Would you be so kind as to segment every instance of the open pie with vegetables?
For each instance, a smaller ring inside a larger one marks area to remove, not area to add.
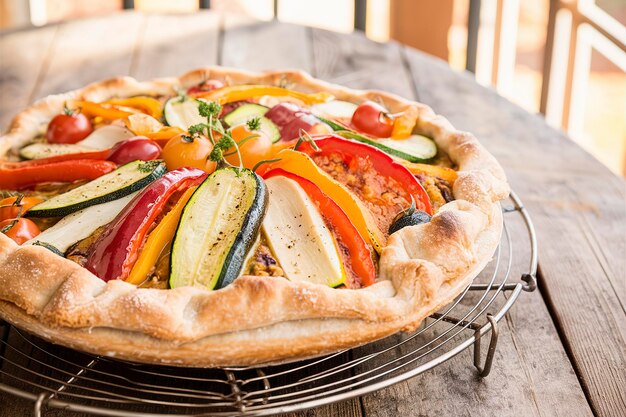
[[[500,238],[503,223],[499,201],[509,194],[502,168],[471,134],[455,130],[448,121],[426,106],[382,92],[352,90],[323,82],[297,71],[253,73],[211,66],[178,77],[139,82],[131,78],[111,79],[65,94],[49,96],[18,114],[0,143],[0,317],[52,342],[97,354],[141,362],[196,366],[248,365],[312,357],[369,342],[401,330],[410,331],[466,288],[492,257]]]

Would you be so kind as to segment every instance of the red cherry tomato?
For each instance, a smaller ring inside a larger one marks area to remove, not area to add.
[[[188,94],[192,94],[202,92],[209,91],[220,88],[224,87],[224,83],[218,80],[208,80],[195,86],[190,87],[187,91]]]
[[[138,136],[120,142],[114,145],[109,152],[107,160],[114,162],[119,165],[122,165],[137,160],[144,160],[144,161],[157,159],[161,155],[162,149],[156,142],[146,137]]]
[[[89,119],[82,113],[72,113],[68,111],[64,114],[56,115],[49,123],[46,134],[46,138],[49,143],[64,144],[73,144],[80,141],[93,132],[93,126]]]
[[[391,136],[393,130],[394,120],[386,111],[383,107],[378,104],[371,101],[366,101],[358,106],[352,117],[352,124],[357,130],[375,137],[385,138]]]
[[[41,232],[38,226],[31,220],[24,218],[16,219],[8,219],[0,222],[0,231],[20,245],[40,234]]]

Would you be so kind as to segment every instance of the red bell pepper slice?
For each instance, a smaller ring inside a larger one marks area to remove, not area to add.
[[[125,280],[128,276],[138,257],[138,253],[144,242],[147,234],[156,218],[163,210],[170,197],[177,191],[183,191],[202,182],[208,176],[204,171],[193,168],[180,168],[169,172],[153,182],[132,200],[124,209],[106,228],[90,249],[85,267],[97,276],[106,281],[117,279]]]
[[[20,167],[40,165],[67,161],[84,160],[106,160],[109,153],[109,149],[103,149],[105,150],[100,150],[58,155],[49,157],[36,159],[17,162],[11,162],[3,163],[2,166],[7,167]]]
[[[403,190],[407,193],[407,197],[410,202],[410,195],[415,199],[417,209],[424,211],[429,214],[433,214],[430,200],[426,192],[423,187],[412,173],[404,166],[396,161],[390,156],[384,152],[372,146],[362,143],[346,139],[336,135],[328,135],[320,137],[314,137],[316,146],[320,149],[315,151],[309,142],[303,142],[298,150],[310,156],[321,155],[334,155],[339,154],[344,162],[349,166],[359,158],[367,158],[371,162],[373,167],[381,176],[392,179],[403,185]]]
[[[311,181],[297,175],[278,168],[270,170],[263,175],[263,178],[269,178],[275,176],[283,176],[291,179],[295,181],[303,188],[306,193],[316,204],[323,215],[332,225],[334,230],[348,249],[350,256],[350,263],[353,270],[360,279],[363,286],[368,286],[374,284],[376,273],[370,249],[365,240],[360,234],[347,215],[341,208],[316,185]]]
[[[73,182],[79,180],[92,180],[97,178],[116,169],[117,165],[113,162],[96,160],[88,160],[80,159],[76,160],[53,162],[48,161],[33,163],[30,161],[24,163],[20,162],[9,162],[0,164],[0,189],[9,189],[16,190],[21,189],[45,182]]]

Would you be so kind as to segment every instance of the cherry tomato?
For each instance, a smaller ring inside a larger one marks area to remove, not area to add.
[[[80,141],[93,132],[93,126],[89,119],[82,113],[73,113],[66,109],[66,113],[57,115],[51,120],[48,126],[46,134],[46,138],[49,143],[64,144],[73,144]]]
[[[375,137],[386,138],[392,134],[394,124],[394,120],[386,111],[383,107],[378,104],[371,101],[366,101],[358,106],[352,117],[352,124],[357,130]]]
[[[193,167],[201,169],[211,174],[216,168],[216,163],[207,159],[213,149],[213,145],[206,137],[200,136],[196,136],[192,137],[186,134],[179,134],[169,140],[163,149],[162,156],[166,163],[169,171],[183,167]]]
[[[241,156],[241,163],[245,168],[252,169],[259,161],[270,159],[272,152],[272,141],[264,132],[257,130],[251,130],[246,123],[231,127],[231,134],[233,138],[238,145]],[[231,165],[239,166],[240,162],[239,157],[234,146],[224,151],[225,158]]]
[[[24,218],[17,219],[7,219],[0,222],[0,228],[6,236],[10,238],[18,244],[22,244],[27,241],[35,237],[41,233],[39,227],[31,220]],[[8,230],[3,230],[8,227]]]
[[[39,198],[26,196],[21,199],[19,205],[16,205],[17,196],[13,196],[15,197],[10,197],[0,200],[0,221],[8,219],[13,219],[24,214],[28,210],[35,205],[39,203],[45,201]],[[21,209],[21,215],[20,212],[20,207]]]
[[[224,87],[224,83],[218,80],[207,80],[202,83],[191,87],[187,91],[187,93],[190,94],[208,91]]]
[[[161,155],[162,149],[156,142],[146,137],[138,136],[117,143],[110,149],[107,160],[114,162],[119,165],[122,165],[137,160],[143,160],[145,161],[157,159]]]

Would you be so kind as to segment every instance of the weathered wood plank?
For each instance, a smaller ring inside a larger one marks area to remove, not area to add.
[[[313,29],[314,75],[322,79],[356,89],[378,89],[397,94],[409,98],[413,95],[410,76],[405,70],[402,59],[399,45],[392,42],[384,44],[374,42],[368,39],[361,33],[355,33],[351,35],[340,34],[320,29]]]
[[[59,93],[82,87],[93,82],[117,76],[123,76],[128,75],[131,68],[132,57],[142,28],[143,15],[134,13],[123,13],[113,17],[95,18],[74,21],[60,26],[57,37],[50,54],[50,62],[43,75],[42,81],[34,93],[35,98],[43,97],[50,94]]]
[[[408,57],[421,100],[449,118],[457,127],[475,133],[507,169],[511,184],[520,194],[531,212],[536,225],[540,250],[540,286],[594,413],[601,416],[623,415],[626,411],[626,336],[623,302],[624,292],[624,226],[626,219],[624,182],[561,133],[550,128],[537,116],[532,116],[492,92],[473,83],[468,76],[453,73],[446,64],[409,50]]]
[[[226,14],[224,22],[224,30],[220,61],[220,65],[258,71],[276,69],[300,69],[308,71],[312,71],[312,51],[309,28],[289,24],[274,22],[259,23],[255,22],[248,24],[239,17]]]
[[[218,43],[221,15],[207,11],[201,11],[196,13],[187,15],[150,15],[146,17],[145,27],[137,47],[130,74],[140,80],[148,80],[153,78],[175,76],[180,75],[187,71],[217,63]]]
[[[33,97],[33,92],[39,80],[40,75],[48,60],[50,48],[58,30],[58,25],[39,29],[24,31],[17,31],[5,34],[0,37],[0,131],[4,131],[8,126],[12,118],[20,111],[30,103]]]

